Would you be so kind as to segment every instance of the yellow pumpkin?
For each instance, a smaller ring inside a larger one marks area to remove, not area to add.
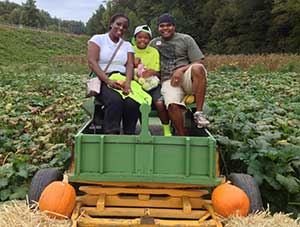
[[[244,191],[237,187],[233,185],[227,183],[219,186],[214,189],[212,195],[212,203],[213,207],[216,212],[224,217],[235,216],[233,215],[240,216],[247,216],[248,213],[250,208],[250,203],[249,199],[247,195]]]
[[[48,216],[54,217],[58,219],[64,219],[66,216],[69,217],[71,216],[73,209],[75,205],[76,195],[75,189],[67,182],[66,178],[65,176],[63,181],[55,181],[48,185],[43,191],[40,197],[39,202],[39,206],[40,210],[45,212]]]
[[[186,95],[183,100],[185,104],[191,104],[195,102],[195,96],[193,95]]]

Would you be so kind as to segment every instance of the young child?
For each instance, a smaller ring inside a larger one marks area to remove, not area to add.
[[[146,80],[151,77],[152,82],[156,77],[160,78],[160,61],[159,52],[154,48],[148,45],[152,37],[152,33],[150,27],[146,25],[142,25],[135,28],[134,32],[133,45],[135,52],[135,68],[138,70],[135,70],[138,75],[135,75],[135,78],[141,82],[141,78]],[[152,101],[156,108],[163,127],[165,137],[166,136],[171,136],[168,113],[167,113],[160,91],[161,87],[160,84],[154,88],[150,90],[146,89],[152,97]]]

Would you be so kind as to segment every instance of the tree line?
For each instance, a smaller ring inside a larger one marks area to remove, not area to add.
[[[242,53],[246,54],[263,53],[299,53],[300,49],[300,0],[197,0],[154,0],[150,1],[146,0],[111,0],[107,2],[106,7],[100,6],[94,14],[89,20],[86,26],[87,34],[102,33],[107,30],[109,15],[119,11],[125,12],[131,20],[131,25],[130,29],[131,35],[135,26],[142,23],[146,23],[150,25],[155,34],[157,29],[156,21],[158,16],[164,12],[170,12],[175,18],[177,31],[190,34],[194,37],[202,49],[206,52],[217,54],[237,54]]]
[[[241,53],[245,54],[264,53],[300,53],[300,0],[200,0],[150,0],[107,0],[104,4],[100,5],[89,20],[86,25],[83,25],[81,32],[91,35],[98,33],[105,33],[108,29],[109,18],[116,12],[124,12],[130,19],[130,27],[126,37],[129,39],[136,25],[145,24],[151,25],[154,35],[158,35],[156,21],[158,16],[165,12],[171,13],[175,17],[177,31],[190,34],[194,37],[201,48],[205,53],[220,54],[237,54]],[[25,10],[29,16],[23,18],[32,23],[37,20],[32,17],[29,10],[35,2],[34,0],[27,0],[20,10]],[[4,18],[2,10],[6,2],[0,4],[0,22]],[[9,14],[13,19],[15,14],[20,15],[13,9]],[[49,15],[45,11],[36,9],[40,15]],[[60,20],[48,17],[48,22],[56,20]],[[57,26],[57,23],[52,23],[51,26]],[[15,16],[16,21],[12,21],[12,23],[18,22]]]
[[[11,24],[26,26],[42,29],[53,31],[62,32],[68,32],[78,34],[85,34],[85,25],[83,22],[71,20],[64,20],[57,18],[52,18],[49,13],[43,10],[37,9],[35,0],[28,0],[21,5],[14,3],[12,3],[7,0],[0,3],[0,23]]]

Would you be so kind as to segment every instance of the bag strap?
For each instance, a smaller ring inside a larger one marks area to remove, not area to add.
[[[108,69],[114,58],[117,53],[123,42],[123,41],[122,39],[116,48],[111,58],[105,68],[104,70],[105,74]]]

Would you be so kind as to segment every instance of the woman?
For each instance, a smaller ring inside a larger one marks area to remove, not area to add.
[[[109,134],[120,134],[120,124],[122,120],[124,134],[135,134],[136,125],[139,115],[139,104],[130,98],[123,99],[120,94],[112,89],[122,89],[124,94],[128,94],[131,92],[131,88],[130,84],[133,76],[134,60],[134,51],[132,45],[128,42],[121,39],[129,25],[129,18],[123,14],[116,14],[111,17],[109,25],[109,32],[104,34],[94,35],[88,42],[88,63],[90,68],[98,77],[102,82],[100,94],[95,97],[104,104],[104,126],[103,124],[104,133]],[[112,73],[117,72],[127,76],[125,83],[122,87],[118,82],[109,78]],[[106,72],[103,71],[114,53],[116,48],[121,41],[123,42]]]

